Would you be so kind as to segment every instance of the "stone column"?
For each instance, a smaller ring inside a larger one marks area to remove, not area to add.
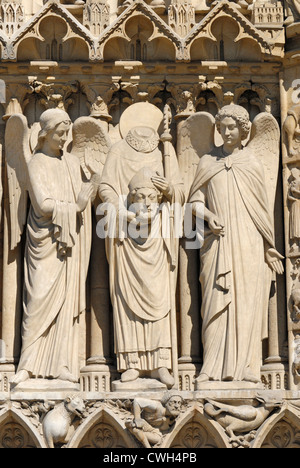
[[[179,387],[183,390],[194,390],[193,380],[199,374],[201,365],[200,352],[201,343],[200,306],[201,300],[199,278],[199,251],[186,249],[185,246],[186,238],[180,239],[179,254],[178,291],[180,315],[180,325],[179,329],[180,343],[179,374]],[[177,117],[177,146],[178,154],[180,154],[180,130],[183,123],[191,114],[186,114],[180,113]],[[186,195],[189,191],[189,187],[186,187]]]
[[[114,360],[112,356],[112,328],[111,323],[112,312],[110,302],[109,279],[109,271],[105,248],[105,239],[100,239],[96,233],[96,226],[99,219],[96,215],[96,209],[101,200],[97,196],[93,207],[92,244],[89,275],[90,277],[90,333],[87,337],[89,353],[89,356],[85,367],[81,369],[81,375],[80,379],[82,391],[96,392],[107,391],[111,391],[111,381],[115,379],[116,370],[113,366]],[[95,101],[95,104],[91,106],[91,116],[100,119],[108,132],[108,124],[111,119],[106,106],[102,98],[98,97]]]

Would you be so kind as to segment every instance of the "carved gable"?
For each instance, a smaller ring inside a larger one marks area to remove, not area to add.
[[[174,61],[180,55],[182,48],[182,40],[160,17],[159,15],[142,0],[137,0],[130,5],[106,31],[102,35],[99,40],[99,53],[101,58],[106,61],[127,60],[145,61],[148,60],[155,61],[163,58]]]
[[[44,6],[33,18],[22,27],[8,40],[3,56],[4,59],[23,61],[48,60],[55,61],[95,60],[95,40],[90,31],[84,26],[62,5],[57,0],[47,2]]]
[[[202,60],[216,60],[229,62],[236,61],[245,62],[243,61],[251,62],[262,61],[265,56],[274,56],[275,40],[271,40],[267,35],[257,28],[244,16],[239,11],[233,3],[223,0],[216,5],[209,14],[205,16],[203,20],[195,26],[185,40],[186,53],[192,61]],[[276,56],[280,52],[276,49]]]

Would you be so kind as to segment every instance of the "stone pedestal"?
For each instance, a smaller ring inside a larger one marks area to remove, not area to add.
[[[154,379],[138,378],[137,380],[129,382],[115,381],[112,384],[112,392],[133,392],[133,394],[139,392],[149,391],[154,392],[160,392],[168,389],[167,387],[159,381]]]
[[[204,390],[208,391],[212,390],[216,391],[223,390],[228,390],[232,391],[237,390],[254,390],[252,389],[261,390],[265,389],[263,383],[254,383],[243,381],[242,382],[238,381],[215,381],[199,382],[196,380],[195,384],[196,390]]]
[[[88,359],[88,365],[81,369],[80,382],[80,387],[81,391],[88,392],[107,392],[111,391],[111,381],[118,376],[116,369],[109,365],[105,362],[96,362]]]

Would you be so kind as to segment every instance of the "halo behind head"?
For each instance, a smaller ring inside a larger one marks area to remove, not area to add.
[[[126,137],[129,131],[136,127],[145,127],[152,128],[160,134],[162,130],[163,120],[163,113],[155,106],[149,103],[142,102],[134,104],[127,108],[123,113],[120,119],[120,131],[122,138]]]

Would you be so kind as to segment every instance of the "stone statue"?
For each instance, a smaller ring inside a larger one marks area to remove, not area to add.
[[[176,419],[180,414],[182,409],[183,401],[182,397],[180,395],[170,394],[168,391],[161,401],[150,400],[145,398],[134,398],[132,405],[132,411],[135,419],[126,421],[126,426],[131,433],[147,448],[151,448],[151,445],[159,445],[162,441],[163,433],[169,430],[172,425],[174,425]]]
[[[289,157],[297,156],[299,149],[297,143],[298,143],[299,135],[300,110],[300,104],[294,104],[289,110],[286,118],[283,124],[283,130],[286,140],[286,144],[287,152]]]
[[[85,407],[83,399],[77,395],[73,395],[68,397],[62,402],[58,404],[45,415],[42,425],[44,437],[49,448],[54,448],[57,443],[61,444],[66,443],[66,438],[72,423],[75,418],[83,419],[85,411]]]
[[[88,169],[92,151],[86,142],[87,134],[93,147],[98,140],[98,163],[95,157],[94,170],[100,170],[101,160],[99,154],[107,150],[109,144],[102,146],[99,142],[99,128],[95,133],[93,118],[90,122],[85,121],[85,134],[80,121],[73,127],[74,139],[73,143],[74,154],[67,152],[65,145],[72,124],[67,113],[58,109],[49,109],[41,115],[37,145],[32,155],[29,146],[27,119],[22,115],[15,114],[8,120],[5,138],[10,205],[11,233],[11,249],[15,248],[19,241],[24,227],[27,223],[27,236],[25,250],[22,339],[22,350],[16,375],[12,378],[12,384],[16,385],[31,378],[52,379],[75,383],[79,380],[78,346],[79,316],[85,309],[85,287],[91,244],[91,226],[90,203],[98,189],[97,175]],[[84,150],[91,154],[80,159],[81,148],[85,142]],[[26,207],[28,193],[31,201],[28,218]]]
[[[296,322],[298,322],[300,319],[300,287],[299,283],[295,283],[297,284],[293,286],[291,293],[291,297],[292,315],[292,320]]]
[[[288,199],[290,203],[290,223],[289,221],[291,247],[289,255],[291,257],[300,256],[300,250],[299,246],[300,236],[300,169],[296,167],[291,169],[291,175],[289,187],[288,192]]]
[[[240,447],[249,448],[251,442],[255,437],[254,431],[259,428],[275,408],[279,408],[282,404],[282,401],[278,400],[271,394],[266,393],[265,395],[257,395],[256,398],[260,404],[259,406],[247,405],[232,405],[208,399],[204,406],[204,410],[206,414],[215,420],[224,428],[230,439],[230,443],[235,447]]]
[[[268,336],[268,303],[272,277],[272,273],[283,274],[282,257],[275,248],[274,242],[273,215],[279,157],[279,128],[275,119],[269,113],[261,113],[253,121],[249,144],[243,147],[242,142],[249,136],[250,128],[249,114],[242,106],[230,105],[222,108],[216,116],[215,123],[224,143],[221,147],[214,146],[211,115],[207,120],[207,128],[202,127],[203,140],[208,139],[209,143],[203,141],[204,148],[211,147],[210,151],[204,155],[201,146],[193,149],[201,159],[190,192],[189,201],[195,214],[200,213],[204,217],[206,228],[203,246],[200,250],[201,266],[202,303],[204,360],[202,369],[197,381],[198,386],[210,380],[219,381],[244,381],[252,383],[260,383],[260,373],[262,340]],[[204,116],[200,114],[201,123]]]
[[[176,348],[174,328],[171,317],[175,310],[175,302],[176,240],[163,238],[161,234],[162,224],[161,214],[157,208],[159,201],[168,210],[167,203],[174,202],[183,203],[183,187],[174,150],[170,152],[172,170],[168,180],[164,175],[163,154],[160,148],[158,130],[163,118],[162,113],[152,105],[143,103],[131,106],[124,113],[120,123],[121,132],[125,137],[113,146],[106,161],[100,186],[100,196],[108,207],[108,212],[118,213],[119,230],[113,236],[107,237],[108,246],[107,250],[110,269],[110,287],[114,316],[115,348],[118,370],[121,374],[122,383],[135,381],[142,376],[157,378],[168,387],[174,386],[174,379],[171,373],[175,359],[172,353]],[[143,237],[134,236],[130,229],[138,222],[148,226],[149,218],[156,235],[150,236],[147,228]],[[138,210],[130,209],[132,203],[138,205]],[[108,223],[112,223],[114,218],[113,213]],[[151,203],[154,208],[150,217]]]

